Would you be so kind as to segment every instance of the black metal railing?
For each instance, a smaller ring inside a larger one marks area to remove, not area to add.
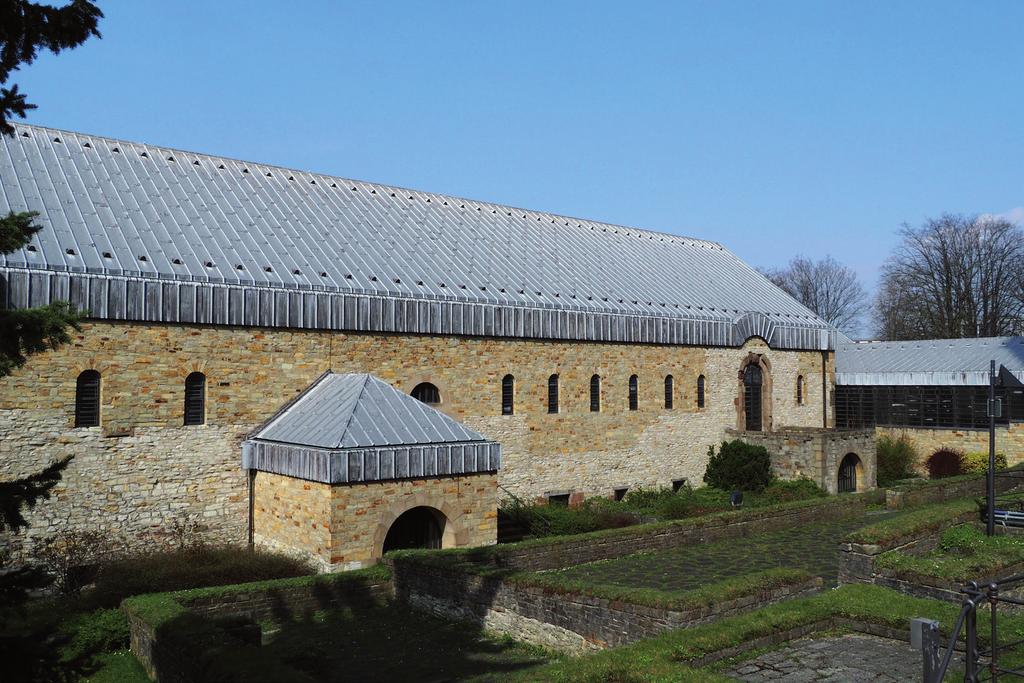
[[[1017,662],[1024,662],[1024,657],[1014,656],[1024,653],[1024,638],[1001,643],[999,629],[1000,606],[1024,606],[1024,601],[1008,594],[1017,588],[1024,587],[1024,574],[1019,574],[982,585],[972,581],[961,591],[965,596],[962,608],[952,630],[943,657],[939,657],[942,646],[937,622],[916,618],[912,623],[912,642],[922,650],[924,657],[924,683],[938,683],[945,680],[963,632],[962,657],[965,683],[978,683],[984,681],[999,681],[1001,677],[1024,678],[1024,670]],[[988,607],[989,619],[989,635],[987,647],[981,647],[978,631],[978,609]]]

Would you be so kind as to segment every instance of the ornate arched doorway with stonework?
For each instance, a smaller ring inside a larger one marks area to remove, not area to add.
[[[771,373],[769,364],[763,355],[751,353],[741,363],[738,378],[738,393],[736,401],[737,415],[737,429],[743,431],[771,431],[772,427]]]

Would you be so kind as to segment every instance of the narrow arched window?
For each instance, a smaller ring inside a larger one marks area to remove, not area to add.
[[[548,413],[559,413],[559,378],[558,374],[553,374],[549,377],[548,384]]]
[[[664,391],[665,409],[673,409],[674,380],[672,375],[666,375],[664,382]]]
[[[629,377],[629,410],[634,411],[638,410],[638,378],[636,374]]]
[[[514,415],[514,379],[513,375],[509,374],[503,377],[502,382],[501,400],[502,402],[501,415]]]
[[[599,375],[593,374],[590,380],[590,408],[591,412],[600,412],[601,406],[601,379]]]
[[[94,427],[100,425],[101,374],[94,370],[85,370],[77,377],[75,404],[75,427]]]
[[[414,387],[411,393],[412,397],[428,405],[435,405],[441,402],[440,394],[438,389],[434,384],[427,382],[418,384]]]
[[[798,405],[802,405],[804,402],[804,378],[801,374],[797,379],[796,388],[796,400]]]
[[[185,381],[184,414],[184,425],[201,425],[205,423],[205,399],[206,379],[204,374],[200,372],[192,372],[187,377]]]
[[[705,375],[699,375],[697,382],[697,408],[705,408]]]

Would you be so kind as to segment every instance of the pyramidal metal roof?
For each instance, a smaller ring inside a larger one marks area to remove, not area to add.
[[[1024,337],[1003,337],[902,341],[851,342],[838,344],[836,351],[836,383],[842,385],[988,385],[990,360],[995,360],[997,369],[1003,367],[1018,379],[1024,380]]]
[[[769,335],[768,343],[780,348],[832,348],[834,336],[828,325],[722,246],[712,242],[535,211],[48,128],[18,124],[14,137],[0,136],[0,211],[38,211],[41,230],[26,248],[0,258],[8,306],[27,306],[64,296],[96,318],[366,330],[719,345],[742,345],[741,333],[754,327]]]
[[[327,373],[284,410],[251,434],[250,438],[330,449],[364,448],[388,446],[486,441],[486,437],[466,427],[439,411],[369,374],[339,374]]]
[[[442,413],[369,374],[337,374],[328,372],[266,423],[253,432],[243,444],[243,467],[330,483],[338,483],[494,471],[500,467],[500,446]]]

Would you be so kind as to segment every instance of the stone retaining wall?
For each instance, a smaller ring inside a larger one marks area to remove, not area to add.
[[[613,531],[564,537],[504,546],[493,561],[503,567],[529,571],[548,570],[619,557],[639,552],[660,550],[686,545],[713,542],[791,528],[799,525],[863,515],[867,502],[865,496],[844,496],[824,500],[819,503],[794,506],[786,509],[749,510],[689,519],[671,523],[659,523],[626,528]]]
[[[951,481],[936,480],[917,486],[897,487],[886,491],[885,499],[886,507],[890,509],[898,509],[906,507],[914,507],[972,496],[979,497],[986,495],[986,475],[978,475],[970,478]],[[1006,493],[1020,484],[1024,479],[1013,479],[1005,477],[996,477],[995,483],[997,493]]]
[[[549,588],[514,584],[494,577],[484,577],[455,570],[401,561],[395,563],[396,596],[415,608],[441,617],[471,621],[489,630],[508,635],[516,639],[571,654],[577,654],[596,649],[620,646],[673,629],[690,627],[760,608],[784,600],[811,595],[821,590],[822,580],[817,577],[797,584],[775,588],[702,607],[680,610],[641,605],[622,600],[610,600],[579,593],[554,592]]]
[[[244,584],[219,591],[197,591],[192,598],[189,592],[166,595],[180,615],[163,623],[154,623],[128,599],[122,606],[129,624],[131,650],[151,678],[162,683],[185,683],[207,680],[220,680],[219,676],[211,677],[211,657],[216,657],[218,645],[226,642],[237,657],[260,660],[261,653],[257,643],[242,643],[230,636],[216,621],[238,616],[255,622],[309,619],[315,612],[348,606],[380,603],[393,594],[391,581],[379,579],[360,580],[349,573],[343,580],[316,578]],[[307,677],[279,663],[267,660],[266,680],[306,681]]]

